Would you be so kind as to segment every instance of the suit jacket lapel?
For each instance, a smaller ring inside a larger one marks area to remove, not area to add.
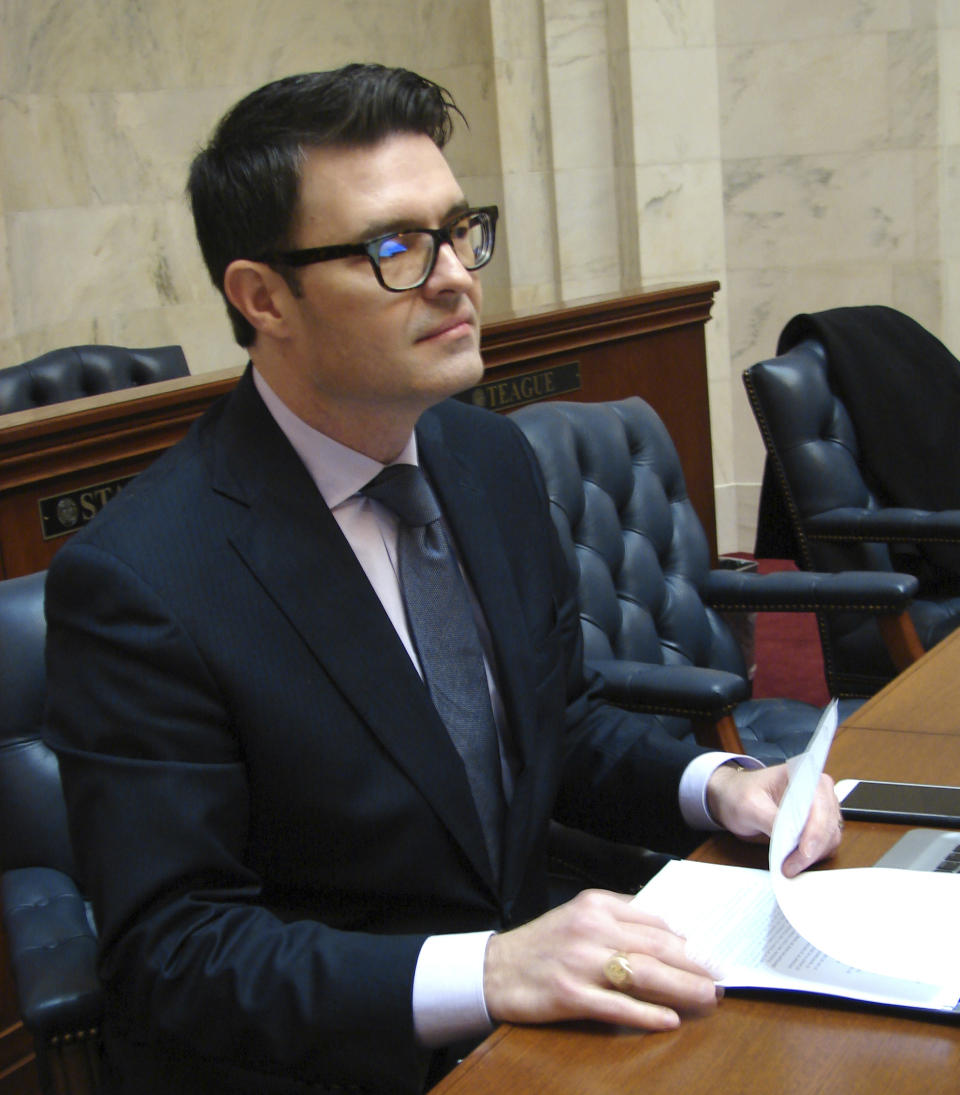
[[[312,651],[330,679],[419,790],[461,845],[481,875],[493,884],[481,827],[458,755],[394,629],[339,528],[308,473],[259,398],[248,374],[242,379],[221,425],[213,488],[236,503],[228,538],[266,591]],[[308,682],[296,681],[291,688],[309,687]],[[397,695],[409,701],[397,704]]]

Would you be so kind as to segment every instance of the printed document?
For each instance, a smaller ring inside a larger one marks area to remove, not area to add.
[[[879,868],[808,871],[791,880],[782,875],[782,863],[794,849],[807,818],[837,725],[836,702],[829,705],[805,753],[788,761],[791,777],[770,838],[769,871],[688,861],[672,861],[639,892],[634,903],[661,917],[673,930],[687,938],[687,951],[725,986],[799,990],[895,1005],[952,1012],[960,1000],[960,875]]]

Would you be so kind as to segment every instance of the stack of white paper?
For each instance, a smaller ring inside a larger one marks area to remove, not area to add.
[[[882,1003],[947,1011],[956,1010],[960,996],[960,875],[878,868],[809,871],[791,880],[782,875],[782,863],[795,848],[809,811],[837,725],[836,703],[829,705],[806,752],[790,761],[790,781],[777,817],[770,842],[769,871],[685,861],[672,861],[636,896],[635,903],[661,918],[687,941],[690,956],[711,970],[724,986],[802,990]]]

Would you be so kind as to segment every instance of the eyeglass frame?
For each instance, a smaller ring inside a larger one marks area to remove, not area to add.
[[[298,268],[315,263],[360,255],[367,256],[379,284],[388,292],[406,292],[420,287],[429,279],[436,265],[441,246],[445,243],[450,245],[459,262],[469,271],[479,270],[490,262],[494,253],[499,209],[497,205],[467,208],[456,214],[438,229],[414,228],[391,232],[354,244],[329,245],[270,253],[262,256],[258,261]],[[379,264],[378,248],[387,240],[414,232],[426,234],[433,239],[433,252],[432,257],[422,278],[412,285],[399,288],[389,286],[385,283]],[[471,267],[465,265],[458,255],[452,239],[452,229],[465,219],[479,213],[489,218],[490,245],[488,254],[481,262]]]

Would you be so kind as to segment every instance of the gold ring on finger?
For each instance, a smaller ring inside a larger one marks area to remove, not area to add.
[[[621,951],[616,951],[608,958],[603,967],[603,972],[608,981],[616,988],[621,989],[628,985],[632,982],[633,972],[626,954]]]

